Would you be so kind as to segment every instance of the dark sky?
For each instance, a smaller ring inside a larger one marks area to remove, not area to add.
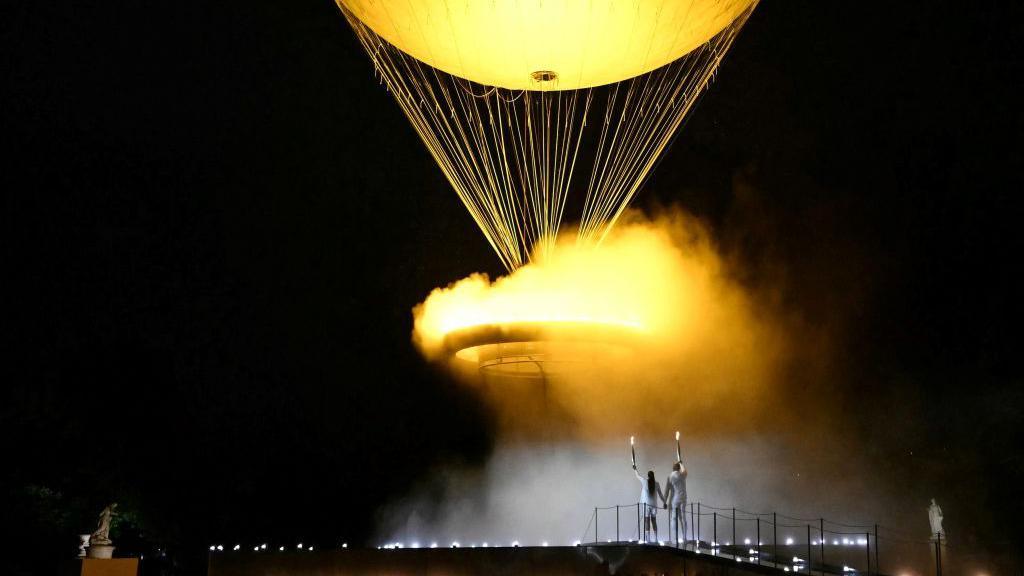
[[[382,85],[332,1],[43,3],[18,0],[0,8],[4,209],[5,375],[0,400],[1,486],[23,530],[53,547],[114,497],[125,502],[143,547],[153,542],[202,543],[231,534],[254,538],[366,538],[373,529],[373,510],[439,460],[483,460],[491,443],[486,413],[471,397],[421,361],[410,343],[411,308],[433,288],[476,271],[500,272],[500,264]],[[721,244],[742,263],[744,283],[781,285],[781,305],[838,334],[837,378],[826,384],[873,458],[891,467],[872,481],[884,483],[923,473],[936,488],[950,482],[951,506],[965,494],[986,535],[1020,535],[1022,399],[1018,263],[1024,120],[1018,86],[1024,67],[1021,9],[993,1],[934,3],[763,0],[713,84],[636,205],[679,204],[708,221]]]

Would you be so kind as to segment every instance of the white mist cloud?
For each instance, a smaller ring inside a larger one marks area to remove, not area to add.
[[[796,402],[785,397],[784,378],[801,369],[803,378],[826,378],[831,344],[764,303],[773,301],[740,285],[703,225],[680,211],[669,211],[651,220],[633,212],[599,248],[580,247],[564,239],[554,255],[494,282],[478,274],[436,291],[415,310],[415,341],[428,359],[445,361],[441,344],[445,331],[472,323],[574,317],[637,321],[648,333],[629,360],[599,361],[535,381],[502,382],[500,377],[482,381],[476,368],[453,373],[488,405],[499,420],[493,455],[483,468],[440,467],[404,498],[390,503],[380,511],[380,541],[538,544],[544,541],[563,544],[593,539],[593,525],[586,532],[594,507],[635,504],[640,487],[629,465],[628,437],[638,436],[641,472],[652,467],[663,484],[672,463],[674,430],[682,430],[684,459],[691,472],[687,488],[691,502],[762,512],[778,511],[792,516],[892,520],[904,506],[893,506],[888,496],[864,480],[872,475],[860,456],[864,447],[845,435],[829,398],[804,395]],[[636,538],[635,511],[620,512],[620,537]],[[600,513],[599,537],[614,538],[614,511]],[[710,527],[702,523],[704,540],[711,539]]]

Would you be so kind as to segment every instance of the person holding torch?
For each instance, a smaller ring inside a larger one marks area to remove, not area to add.
[[[665,499],[669,505],[669,533],[677,543],[681,540],[685,543],[686,537],[687,521],[685,508],[687,503],[686,480],[688,472],[682,462],[679,441],[680,435],[677,430],[675,437],[676,441],[676,462],[673,466],[666,482],[666,490]]]
[[[649,542],[652,528],[655,535],[655,542],[657,539],[657,511],[659,507],[666,507],[666,501],[660,485],[656,480],[653,470],[647,472],[646,477],[639,475],[636,463],[634,440],[631,436],[632,466],[635,476],[641,483],[641,491],[639,503],[644,519],[644,536],[642,541]]]

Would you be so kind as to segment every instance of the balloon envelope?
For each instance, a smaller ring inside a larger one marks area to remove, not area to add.
[[[336,0],[382,38],[410,56],[450,74],[485,85],[517,90],[569,90],[609,84],[638,76],[676,60],[711,39],[746,11],[756,0]]]

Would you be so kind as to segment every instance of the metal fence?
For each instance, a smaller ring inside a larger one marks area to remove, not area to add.
[[[937,534],[929,538],[918,538],[880,524],[860,525],[842,523],[823,518],[800,518],[772,512],[753,512],[733,507],[723,508],[697,502],[688,504],[679,511],[685,518],[672,519],[672,509],[651,508],[641,503],[594,508],[580,541],[631,543],[670,546],[805,574],[942,574],[944,561],[951,552],[943,534]],[[966,557],[971,551],[958,549]],[[645,519],[648,515],[654,519],[649,524]]]

